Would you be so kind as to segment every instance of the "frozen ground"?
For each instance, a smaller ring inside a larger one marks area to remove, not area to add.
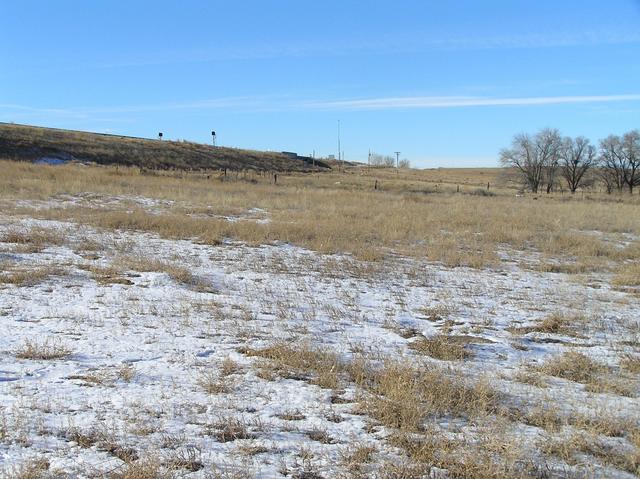
[[[526,409],[552,402],[569,415],[607,416],[637,428],[640,408],[637,381],[629,380],[629,394],[587,391],[583,384],[544,375],[545,388],[517,380],[519,374],[558,352],[579,351],[615,370],[623,354],[638,353],[640,296],[612,289],[608,277],[575,276],[519,269],[519,259],[507,254],[501,268],[480,270],[446,267],[420,260],[398,257],[379,263],[362,263],[345,256],[321,255],[285,244],[255,247],[229,242],[216,247],[161,239],[151,234],[100,231],[75,224],[0,216],[0,237],[8,232],[53,231],[64,239],[37,251],[9,242],[0,242],[0,266],[5,276],[26,271],[26,280],[0,282],[0,470],[8,475],[35,458],[47,458],[52,476],[93,477],[119,471],[132,460],[153,457],[174,466],[181,477],[338,477],[344,470],[345,458],[354,447],[370,446],[378,452],[363,477],[376,477],[375,462],[400,460],[401,451],[387,444],[389,430],[358,411],[351,385],[335,390],[319,387],[306,378],[264,374],[264,360],[244,353],[277,343],[333,350],[347,361],[357,355],[403,358],[415,365],[431,362],[446,363],[465,376],[485,377],[509,398],[509,407]],[[421,355],[409,347],[414,341],[440,333],[464,337],[473,357],[465,361],[441,361]],[[560,477],[587,465],[592,477],[635,477],[632,471],[586,456],[581,465],[555,457],[546,458],[549,470]],[[582,320],[578,334],[536,332],[535,324],[554,313]],[[184,266],[194,275],[186,280],[158,268],[133,268],[143,261]],[[545,430],[521,423],[515,430],[533,442],[545,437]],[[62,353],[56,358],[41,359],[25,354],[30,344],[34,350]],[[609,438],[623,448],[631,447],[624,438]],[[228,427],[235,424],[240,432],[224,436]]]

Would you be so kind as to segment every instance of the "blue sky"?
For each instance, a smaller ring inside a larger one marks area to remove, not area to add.
[[[70,1],[0,0],[0,121],[152,137],[162,130],[166,138],[209,142],[212,128],[218,132],[218,144],[248,148],[297,151],[302,154],[335,155],[338,119],[346,159],[366,161],[368,149],[389,155],[398,150],[417,167],[460,166],[497,166],[498,151],[516,134],[554,126],[567,135],[584,135],[594,140],[640,127],[640,0],[592,0],[338,1],[273,0],[249,1]]]

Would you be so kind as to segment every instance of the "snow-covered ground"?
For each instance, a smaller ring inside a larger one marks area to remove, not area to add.
[[[546,389],[514,380],[519,372],[563,351],[579,351],[615,369],[624,354],[638,351],[640,296],[611,288],[609,276],[583,277],[519,269],[515,251],[496,269],[451,268],[414,258],[392,257],[383,262],[361,263],[348,256],[323,255],[286,244],[251,247],[233,242],[212,246],[163,239],[147,233],[102,231],[70,223],[0,216],[0,237],[9,231],[56,230],[65,240],[35,253],[10,242],[0,243],[0,267],[5,271],[35,271],[33,282],[0,284],[0,470],[7,474],[34,458],[47,457],[53,476],[93,477],[119,470],[133,458],[156,457],[180,466],[180,477],[308,477],[339,477],[347,454],[355,445],[375,447],[379,460],[393,460],[402,454],[386,442],[389,431],[358,412],[352,390],[332,391],[300,378],[268,377],[260,372],[261,359],[243,352],[279,343],[328,348],[347,360],[355,354],[402,357],[414,364],[432,360],[408,348],[416,339],[441,333],[473,336],[468,347],[475,355],[464,362],[443,361],[471,377],[487,377],[517,408],[552,402],[568,414],[607,415],[637,427],[640,415],[636,383],[631,397],[585,391],[584,385],[546,375]],[[104,281],[95,273],[112,265],[135,264],[134,258],[187,267],[198,282],[179,282],[166,271],[142,272],[126,268]],[[583,318],[579,334],[569,336],[525,330],[553,313]],[[593,477],[634,477],[631,472],[592,461]],[[21,358],[27,346],[67,352],[56,359]],[[241,438],[226,441],[220,432],[235,421],[242,431]],[[533,441],[545,436],[540,428],[522,425],[521,432]],[[550,465],[570,472],[575,465],[550,458]],[[377,477],[373,466],[364,477]]]

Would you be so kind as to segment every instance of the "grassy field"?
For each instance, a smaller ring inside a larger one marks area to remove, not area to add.
[[[162,141],[86,132],[0,123],[0,157],[24,161],[33,161],[45,157],[73,158],[81,162],[92,162],[104,165],[112,165],[135,166],[148,169],[200,170],[204,169],[241,171],[245,170],[264,171],[310,171],[326,169],[327,165],[321,162],[313,163],[291,158],[278,152],[265,152],[224,147],[218,147],[186,141]]]
[[[328,172],[279,174],[278,180],[253,172],[221,179],[207,172],[141,172],[139,168],[70,165],[53,167],[0,160],[0,452],[6,477],[213,478],[460,478],[637,477],[640,473],[640,199],[626,195],[576,194],[528,195],[523,193],[503,169],[400,170],[353,167]]]

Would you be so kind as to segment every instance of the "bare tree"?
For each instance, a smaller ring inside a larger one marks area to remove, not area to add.
[[[625,184],[623,172],[624,166],[620,156],[621,142],[620,137],[612,135],[600,141],[600,154],[599,158],[600,168],[600,175],[604,183],[608,193],[611,193],[614,189],[621,191]]]
[[[502,150],[500,154],[500,161],[505,166],[516,168],[521,174],[527,185],[536,194],[542,185],[546,185],[547,194],[551,191],[554,185],[559,162],[560,147],[562,142],[558,129],[543,129],[533,137],[527,134],[519,134],[514,137],[511,148]]]
[[[625,183],[629,189],[629,193],[633,194],[634,187],[640,185],[640,130],[634,130],[628,132],[623,135],[621,145],[621,152],[625,167],[623,170],[623,175]]]
[[[524,180],[533,193],[537,193],[539,187],[542,181],[542,176],[544,171],[543,166],[539,161],[533,139],[527,134],[518,134],[513,138],[511,148],[509,149],[503,149],[500,153],[500,161],[504,166],[515,168],[520,171]]]
[[[583,137],[578,137],[574,139],[569,137],[565,137],[562,142],[562,146],[560,150],[560,165],[561,173],[566,181],[571,193],[575,193],[578,188],[584,185],[587,171],[597,164],[596,148],[590,144],[589,140]]]
[[[640,131],[634,130],[624,134],[622,137],[612,135],[600,141],[600,159],[601,175],[609,193],[615,188],[620,192],[624,187],[628,188],[630,194],[633,194],[634,187],[640,185]]]
[[[544,166],[544,170],[546,182],[546,191],[548,195],[556,184],[557,174],[559,165],[562,142],[561,136],[557,129],[543,129],[535,137],[537,147],[541,162]]]
[[[398,166],[402,169],[409,169],[410,167],[410,162],[407,158],[400,160]]]
[[[396,161],[394,157],[389,155],[383,155],[376,153],[371,153],[370,158],[370,165],[378,167],[391,167],[395,166]]]

